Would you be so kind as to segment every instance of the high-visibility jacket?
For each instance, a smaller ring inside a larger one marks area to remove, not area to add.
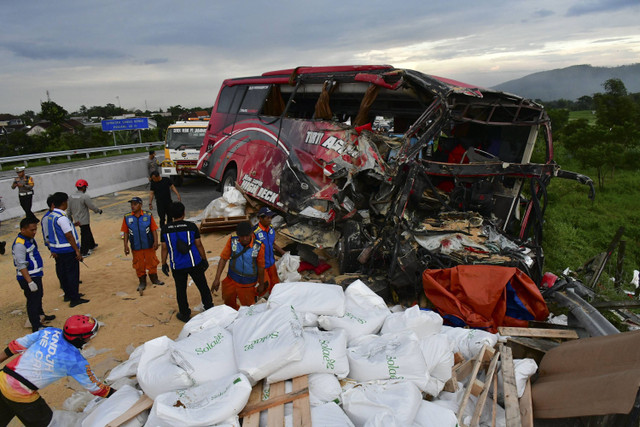
[[[136,216],[132,213],[129,213],[124,216],[125,222],[128,228],[129,240],[132,250],[139,250],[152,248],[154,240],[151,228],[152,214],[143,210],[140,216]]]
[[[274,248],[275,239],[276,235],[274,230],[271,226],[265,231],[258,223],[255,229],[254,228],[254,233],[257,240],[261,241],[264,245],[265,251],[265,269],[271,267],[275,263]]]
[[[52,212],[48,210],[43,216],[41,220],[42,232],[44,243],[47,248],[49,248],[49,222],[47,218],[51,213]]]
[[[35,239],[25,237],[20,232],[13,243],[12,250],[14,257],[14,264],[16,268],[17,279],[22,279],[23,275],[20,270],[26,268],[27,268],[30,277],[36,277],[43,276],[43,261],[41,256],[39,253]]]
[[[258,269],[257,258],[263,243],[256,239],[254,239],[253,245],[247,248],[241,244],[237,236],[231,237],[231,253],[228,276],[239,284],[249,284],[258,281]]]
[[[68,221],[63,211],[55,209],[46,217],[49,223],[48,229],[49,231],[49,246],[52,253],[70,253],[75,251],[67,239],[59,224],[59,220],[64,217]],[[73,224],[71,228],[77,246],[79,247],[79,241],[77,232]]]

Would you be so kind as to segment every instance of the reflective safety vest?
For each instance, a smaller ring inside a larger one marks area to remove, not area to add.
[[[65,215],[56,210],[54,210],[47,216],[48,226],[49,249],[54,253],[71,253],[75,251],[67,239],[57,221]],[[72,233],[78,247],[79,247],[79,239],[75,228],[72,224]]]
[[[43,261],[41,256],[39,253],[35,239],[30,239],[19,233],[14,242],[12,248],[18,245],[23,245],[26,249],[26,260],[28,263],[27,269],[30,277],[38,277],[43,276]],[[17,268],[17,278],[19,279],[23,278],[22,273]],[[14,265],[17,266],[14,258]]]
[[[254,230],[255,237],[265,245],[265,268],[271,267],[275,262],[274,249],[273,249],[275,241],[275,233],[274,229],[270,225],[267,231],[264,231],[258,224]]]
[[[263,243],[256,239],[251,247],[247,248],[240,243],[236,235],[231,238],[231,254],[228,275],[230,278],[240,284],[248,284],[255,283],[258,279],[258,274],[257,258],[260,250]]]
[[[140,216],[138,217],[131,213],[125,215],[125,222],[128,228],[129,239],[132,250],[139,250],[153,248],[153,234],[151,230],[151,220],[152,214],[143,210]]]
[[[52,212],[48,210],[43,216],[41,220],[42,232],[44,242],[45,246],[49,247],[49,224],[48,217],[51,213]]]
[[[203,260],[195,244],[195,233],[187,229],[185,223],[174,222],[163,228],[164,234],[164,242],[166,243],[170,257],[170,265],[172,270],[187,269],[197,265]]]

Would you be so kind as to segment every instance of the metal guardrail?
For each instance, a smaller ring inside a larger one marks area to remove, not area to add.
[[[90,154],[102,152],[106,157],[106,153],[112,151],[117,151],[121,153],[125,150],[143,148],[148,148],[164,144],[164,141],[158,141],[154,142],[150,142],[134,144],[120,145],[90,148],[40,153],[34,153],[25,155],[4,157],[0,157],[0,170],[2,170],[2,165],[6,163],[12,163],[23,162],[25,166],[28,166],[28,160],[46,159],[47,163],[51,163],[51,158],[60,157],[66,157],[69,161],[73,155],[85,154],[86,158],[90,158]]]

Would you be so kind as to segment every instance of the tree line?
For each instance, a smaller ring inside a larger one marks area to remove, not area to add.
[[[113,144],[113,137],[111,133],[102,131],[101,126],[85,126],[69,121],[70,117],[83,117],[84,121],[98,123],[102,120],[125,114],[134,114],[138,117],[148,117],[156,121],[157,125],[155,129],[141,130],[141,142],[136,131],[125,132],[118,132],[117,136],[118,144],[159,141],[164,140],[167,127],[182,117],[186,117],[197,111],[211,111],[212,107],[204,108],[200,107],[186,108],[178,105],[167,108],[170,116],[158,114],[165,112],[161,110],[156,112],[136,110],[132,111],[116,106],[110,103],[103,106],[95,106],[87,107],[83,105],[77,111],[70,113],[60,105],[53,101],[49,100],[40,103],[41,111],[36,113],[30,109],[18,116],[26,126],[21,129],[16,129],[12,132],[0,132],[0,157],[5,157],[26,154],[108,146]],[[34,125],[40,123],[47,123],[46,131],[38,135],[27,135],[27,131]]]
[[[587,108],[594,111],[595,124],[584,118],[569,120],[571,108],[565,107],[548,109],[551,118],[554,142],[558,160],[564,158],[578,161],[582,166],[596,169],[599,188],[604,188],[605,178],[614,176],[616,169],[626,169],[637,170],[639,166],[640,152],[640,93],[628,93],[623,81],[617,78],[606,80],[603,84],[604,92],[581,98],[591,98],[591,108]],[[545,103],[546,107],[559,104]]]

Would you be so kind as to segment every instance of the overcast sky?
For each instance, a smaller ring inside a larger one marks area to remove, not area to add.
[[[102,0],[98,2],[57,0],[50,2],[0,0],[0,113],[20,114],[26,110],[40,111],[40,102],[49,98],[71,112],[85,106],[116,104],[128,109],[155,110],[175,105],[211,107],[224,78],[258,75],[266,71],[308,65],[387,64],[452,78],[487,87],[537,72],[581,64],[616,66],[640,62],[640,0],[599,0],[475,1],[467,0],[427,1],[335,0],[315,1],[134,1]]]

